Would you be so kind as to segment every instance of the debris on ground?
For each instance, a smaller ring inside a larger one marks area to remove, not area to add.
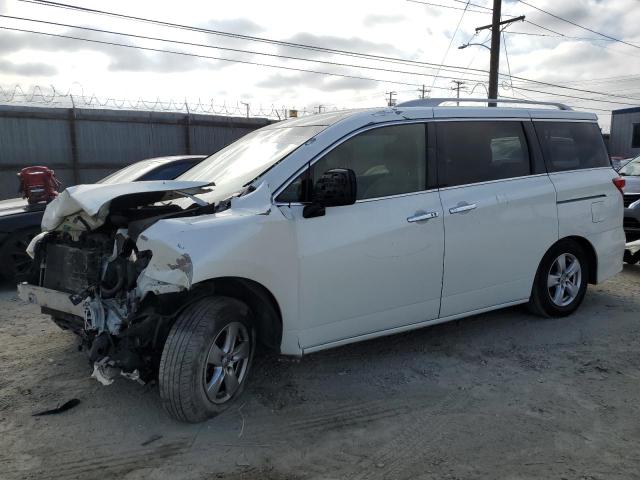
[[[73,398],[59,406],[55,408],[47,410],[32,414],[32,416],[42,416],[59,414],[71,409],[75,407],[81,403],[79,399]]]

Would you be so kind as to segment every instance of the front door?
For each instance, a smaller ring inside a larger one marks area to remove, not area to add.
[[[444,236],[441,204],[437,189],[428,190],[425,124],[413,123],[374,128],[357,134],[333,149],[312,166],[311,179],[317,179],[324,172],[333,168],[350,168],[355,171],[358,183],[358,200],[354,205],[328,208],[324,216],[306,219],[302,217],[302,206],[291,207],[297,237],[299,264],[300,320],[303,327],[299,337],[303,348],[311,348],[434,319],[438,316],[442,283]]]

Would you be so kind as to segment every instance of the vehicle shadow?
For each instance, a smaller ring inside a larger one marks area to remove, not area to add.
[[[625,273],[629,273],[635,275],[640,275],[640,263],[633,265],[625,263],[624,265],[623,263],[623,270]]]
[[[12,296],[12,295],[16,295],[16,285],[14,282],[2,279],[0,282],[0,298],[8,298]]]

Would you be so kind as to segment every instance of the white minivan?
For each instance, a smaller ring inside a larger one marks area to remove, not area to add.
[[[143,380],[157,379],[163,403],[171,416],[184,421],[201,421],[222,411],[243,391],[257,343],[297,356],[344,344],[431,325],[495,309],[525,303],[543,317],[572,314],[583,300],[588,283],[599,283],[621,271],[624,246],[622,189],[624,182],[611,167],[595,114],[577,112],[557,103],[535,107],[449,107],[434,99],[409,102],[396,107],[328,113],[275,123],[250,134],[213,155],[176,180],[70,187],[47,207],[40,234],[28,248],[35,261],[30,280],[18,286],[21,298],[37,304],[61,327],[78,333],[98,380],[110,384],[116,374]]]

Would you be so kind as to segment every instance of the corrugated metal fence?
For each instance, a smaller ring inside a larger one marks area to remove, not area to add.
[[[624,157],[632,157],[640,155],[640,148],[636,142],[634,145],[633,136],[635,125],[640,125],[640,107],[615,110],[612,113],[612,119],[609,146],[610,155]]]
[[[146,158],[169,155],[186,154],[211,154],[251,131],[269,124],[270,120],[259,118],[244,118],[174,113],[134,111],[24,107],[0,105],[0,199],[16,197],[18,184],[16,173],[23,167],[33,165],[44,165],[54,169],[59,179],[66,185],[93,182],[122,167]]]

